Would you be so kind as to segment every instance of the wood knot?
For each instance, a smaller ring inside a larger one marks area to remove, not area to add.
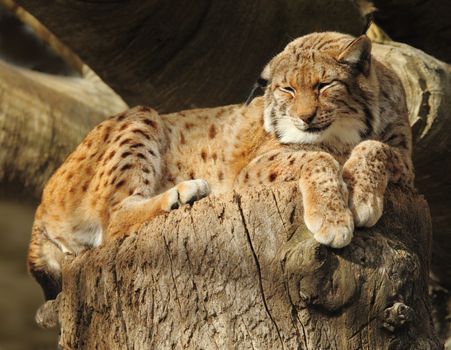
[[[348,305],[356,296],[359,291],[359,284],[349,262],[339,256],[330,248],[320,244],[310,236],[311,235],[305,227],[306,235],[304,230],[299,230],[287,244],[285,248],[284,265],[284,269],[290,290],[290,298],[296,304],[302,304],[305,306],[317,306],[326,311],[337,311]]]
[[[395,332],[396,330],[413,321],[415,316],[414,311],[412,308],[400,302],[396,302],[390,307],[385,309],[383,313],[383,321],[382,326],[391,332]]]

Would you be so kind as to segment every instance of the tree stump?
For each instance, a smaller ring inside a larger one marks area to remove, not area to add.
[[[440,345],[433,330],[427,293],[427,285],[431,239],[431,221],[428,207],[422,196],[392,186],[387,193],[384,215],[375,227],[356,231],[352,244],[342,249],[332,249],[316,243],[303,224],[301,199],[295,183],[287,183],[272,187],[255,188],[247,192],[226,194],[220,197],[207,197],[191,206],[185,206],[166,215],[158,217],[124,238],[78,256],[63,267],[63,291],[56,301],[48,302],[41,311],[41,320],[61,323],[60,346],[64,349],[126,349],[174,348],[333,349],[439,349]]]

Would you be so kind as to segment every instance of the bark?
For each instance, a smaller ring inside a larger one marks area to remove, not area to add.
[[[38,198],[45,182],[49,177],[92,127],[108,116],[126,109],[127,105],[114,92],[95,76],[90,79],[60,77],[36,72],[10,65],[0,60],[0,145],[0,173],[1,191],[3,195],[17,197],[21,195]]]
[[[208,198],[155,219],[128,237],[77,257],[63,268],[63,291],[57,300],[46,304],[40,314],[41,319],[51,323],[58,320],[61,325],[60,345],[65,349],[83,348],[136,349],[164,348],[349,349],[440,349],[439,343],[433,333],[427,293],[428,259],[431,241],[431,224],[427,204],[421,196],[392,188],[387,195],[385,215],[373,229],[358,230],[350,246],[336,251],[314,241],[302,222],[302,207],[296,184],[289,183],[272,187]]]
[[[16,2],[36,17],[69,47],[130,105],[147,104],[162,112],[175,111],[186,108],[222,105],[244,101],[264,65],[292,39],[313,31],[335,30],[359,35],[362,31],[364,22],[352,0],[269,0],[247,1],[202,0],[188,2],[181,0],[114,1],[48,0],[20,0]]]

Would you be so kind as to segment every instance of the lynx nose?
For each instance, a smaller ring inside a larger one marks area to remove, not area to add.
[[[309,125],[313,120],[316,114],[316,111],[312,112],[314,113],[304,114],[302,114],[298,116],[305,124]]]

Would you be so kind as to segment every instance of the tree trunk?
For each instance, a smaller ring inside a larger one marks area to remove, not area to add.
[[[48,0],[20,0],[15,1],[36,17],[51,31],[66,44],[130,105],[143,104],[151,105],[160,112],[169,112],[188,108],[214,106],[241,102],[245,100],[264,65],[292,39],[312,31],[334,30],[359,35],[363,30],[364,22],[352,0],[266,0],[244,1],[204,0],[191,1],[177,0],[116,1]]]
[[[1,192],[7,196],[12,195],[16,198],[21,195],[39,197],[44,184],[64,159],[78,144],[89,130],[108,116],[126,109],[128,105],[97,77],[91,75],[90,80],[78,78],[61,77],[30,71],[0,61],[0,94],[1,98],[0,111],[0,181],[2,185]]]
[[[221,197],[211,197],[156,218],[128,237],[77,257],[63,268],[63,291],[55,302],[48,302],[40,312],[41,319],[49,321],[55,308],[61,328],[60,345],[65,349],[85,348],[124,349],[178,348],[333,349],[440,349],[433,330],[427,293],[428,265],[431,241],[431,224],[427,204],[421,196],[392,188],[387,195],[385,215],[373,229],[357,230],[351,246],[337,250],[320,245],[309,234],[302,221],[302,206],[296,184],[288,183],[273,187],[259,188],[248,192],[228,194]]]

